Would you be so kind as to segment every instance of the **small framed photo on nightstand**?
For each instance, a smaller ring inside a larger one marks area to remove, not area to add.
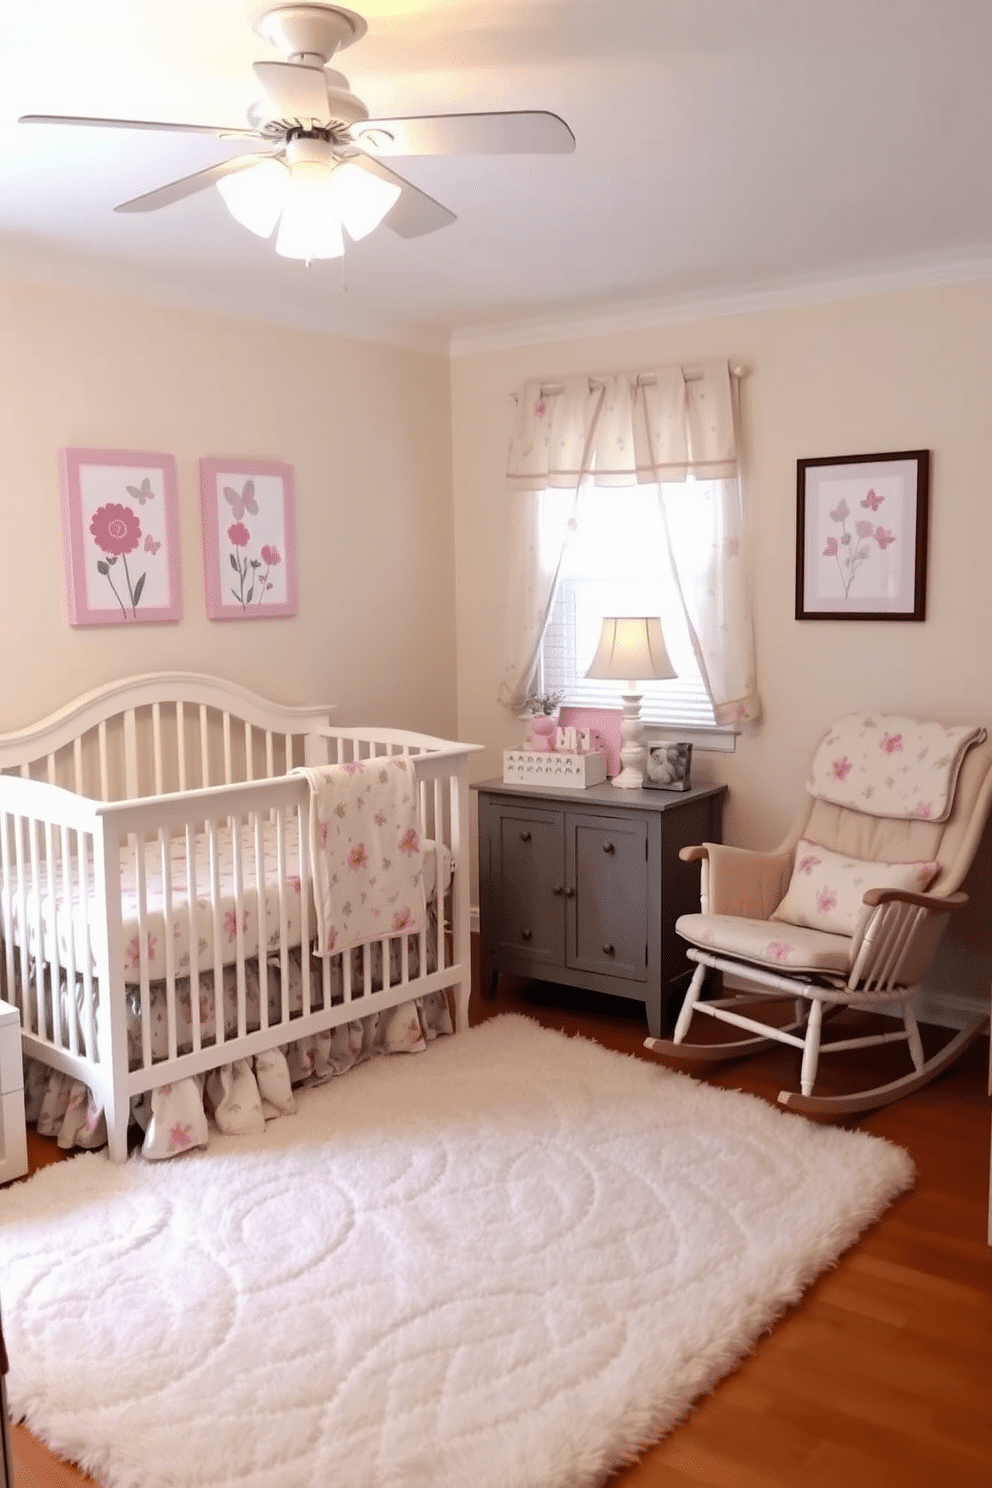
[[[677,791],[687,791],[690,787],[691,742],[656,741],[648,745],[645,771],[644,788]]]

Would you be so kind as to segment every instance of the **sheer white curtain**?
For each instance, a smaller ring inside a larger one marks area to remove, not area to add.
[[[719,724],[755,719],[761,714],[754,673],[753,631],[743,550],[743,517],[735,438],[734,391],[726,362],[600,377],[574,376],[555,386],[526,382],[519,394],[506,471],[513,505],[505,665],[499,699],[510,709],[520,710],[531,685],[566,546],[579,521],[578,491],[586,479],[600,486],[657,484],[665,533],[693,648]]]

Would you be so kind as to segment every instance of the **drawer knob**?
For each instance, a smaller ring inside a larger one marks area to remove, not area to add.
[[[528,829],[520,832],[520,841],[527,842],[531,841],[531,833]]]
[[[571,899],[575,897],[576,891],[574,887],[567,887],[564,891],[564,895],[566,898]]]
[[[521,932],[521,938],[525,941],[530,941],[532,937],[532,930],[529,928],[524,928]]]
[[[563,885],[555,885],[552,890],[553,895],[557,897],[563,896],[565,891]]]
[[[603,844],[603,851],[608,854],[612,855],[616,853],[616,845],[612,842],[607,842]]]
[[[602,949],[604,954],[611,957],[615,955],[615,949],[614,944],[608,943],[603,945]]]

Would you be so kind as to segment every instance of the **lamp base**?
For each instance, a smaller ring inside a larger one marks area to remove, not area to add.
[[[644,781],[643,771],[635,767],[625,767],[617,776],[613,777],[610,783],[615,787],[623,789],[629,789],[642,788]]]
[[[643,732],[640,715],[642,693],[635,682],[631,681],[622,695],[623,704],[622,745],[620,753],[621,772],[612,779],[612,785],[622,789],[642,788],[644,778],[644,761],[646,753],[643,742]]]

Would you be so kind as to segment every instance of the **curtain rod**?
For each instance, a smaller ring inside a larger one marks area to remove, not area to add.
[[[541,396],[559,395],[564,389],[564,385],[560,383],[541,383],[540,390]],[[743,366],[739,365],[729,367],[731,376],[738,381],[743,380],[748,374],[748,369]],[[598,388],[605,386],[606,373],[597,375],[590,375],[589,379],[591,386]],[[638,386],[649,385],[654,385],[656,381],[655,377],[649,374],[638,376],[636,380]],[[691,372],[684,374],[684,381],[689,382],[701,380],[704,374],[700,372]]]

